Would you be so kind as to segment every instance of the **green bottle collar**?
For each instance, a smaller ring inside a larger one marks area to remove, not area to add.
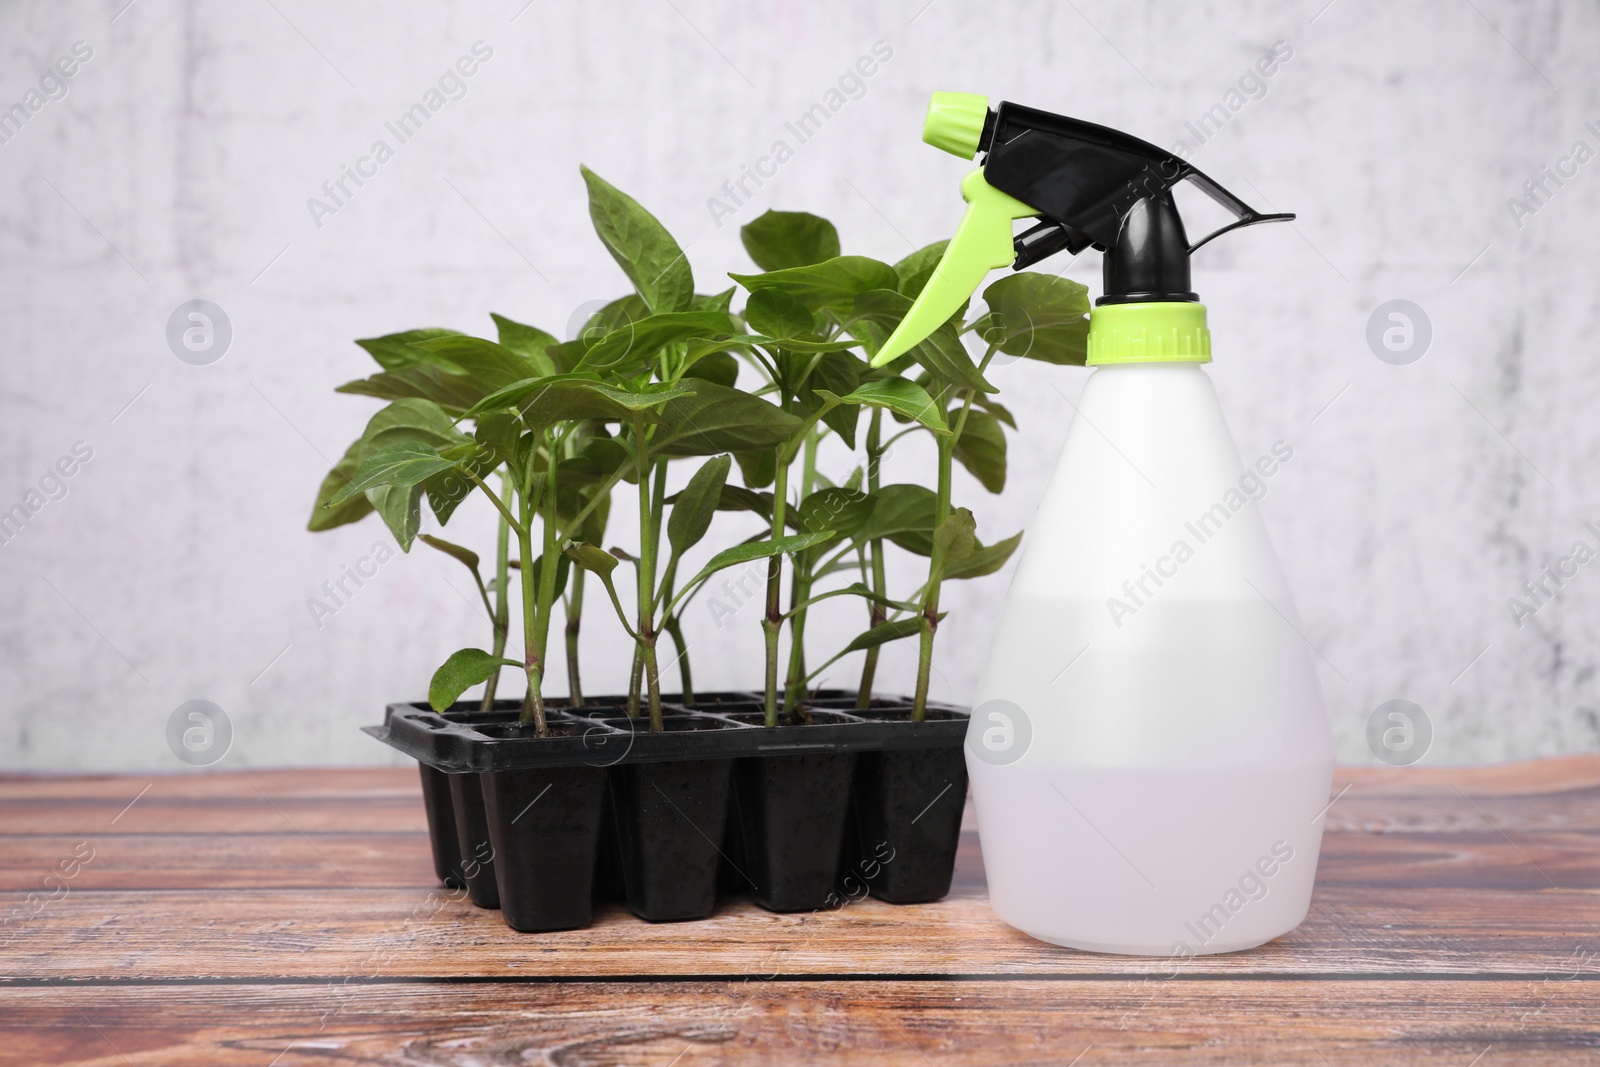
[[[1207,363],[1211,361],[1210,339],[1205,306],[1194,302],[1151,302],[1098,305],[1091,311],[1086,364],[1092,366],[1115,364],[1173,362]]]

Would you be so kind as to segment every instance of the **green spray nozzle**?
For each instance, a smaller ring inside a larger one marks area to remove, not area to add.
[[[961,194],[969,206],[931,277],[896,330],[870,362],[873,367],[880,367],[909,351],[956,313],[992,270],[1011,264],[1016,256],[1012,233],[1012,220],[1039,215],[1038,210],[989,185],[981,167],[968,174],[961,184]]]
[[[932,96],[923,131],[924,142],[966,159],[983,154],[982,167],[964,177],[960,191],[969,205],[933,276],[871,364],[879,367],[906,353],[946,322],[976,290],[990,270],[1013,265],[1019,270],[1063,250],[1075,254],[1090,246],[1104,251],[1105,291],[1096,304],[1194,302],[1199,298],[1190,289],[1189,255],[1219,234],[1254,223],[1291,220],[1294,215],[1259,213],[1191,164],[1154,145],[1117,130],[1007,102],[990,111],[985,96],[940,91]],[[1235,216],[1233,221],[1191,244],[1170,191],[1179,181],[1188,181]],[[1041,216],[1034,227],[1013,237],[1013,220]]]
[[[979,149],[989,112],[987,97],[978,94],[951,92],[934,92],[926,116],[922,135],[924,142],[965,159],[972,159]]]

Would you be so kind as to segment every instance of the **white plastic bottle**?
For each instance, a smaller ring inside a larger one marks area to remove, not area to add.
[[[872,364],[881,367],[903,356],[959,311],[993,268],[1029,266],[1059,251],[1102,250],[1104,286],[1087,331],[1088,381],[996,627],[965,744],[992,905],[1004,921],[1041,940],[1093,951],[1184,956],[1248,949],[1293,929],[1308,911],[1332,773],[1334,749],[1309,646],[1255,504],[1294,456],[1290,441],[1241,462],[1202,364],[1211,360],[1205,309],[1191,286],[1190,256],[1220,233],[1294,216],[1258,212],[1187,161],[1124,132],[1025,106],[962,93],[935,93],[923,128],[924,141],[963,158],[984,160],[961,184],[968,209],[931,276]],[[1191,242],[1171,189],[1186,181],[1232,215],[1232,222]],[[1003,342],[1014,346],[1059,327],[1003,300],[989,312]],[[1036,218],[1032,228],[1013,234],[1013,221]]]
[[[1335,753],[1309,646],[1256,505],[1294,457],[1291,441],[1241,462],[1209,378],[1199,362],[1131,362],[1097,367],[1083,392],[1053,476],[1028,535],[980,684],[966,749],[993,909],[1006,923],[1047,942],[1100,952],[1185,956],[1253,948],[1298,926],[1309,906]]]

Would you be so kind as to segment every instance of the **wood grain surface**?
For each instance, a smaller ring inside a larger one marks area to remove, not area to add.
[[[1083,954],[1038,943],[1002,925],[988,909],[977,835],[965,833],[952,895],[938,904],[899,908],[869,900],[814,914],[774,915],[735,898],[707,922],[651,926],[610,905],[589,930],[524,936],[434,882],[415,771],[375,768],[236,772],[148,777],[0,777],[0,1064],[427,1064],[646,1064],[867,1062],[888,1064],[1305,1063],[1600,1063],[1600,755],[1474,768],[1345,768],[1337,778],[1310,916],[1296,932],[1252,952],[1176,962]]]

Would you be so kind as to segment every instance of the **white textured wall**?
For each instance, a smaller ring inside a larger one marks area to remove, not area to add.
[[[1215,379],[1246,457],[1284,438],[1297,452],[1262,504],[1315,646],[1344,759],[1368,759],[1363,724],[1377,703],[1400,696],[1426,707],[1437,733],[1429,762],[1493,760],[1596,746],[1600,564],[1518,629],[1505,602],[1600,519],[1591,477],[1600,453],[1600,269],[1600,162],[1590,162],[1519,227],[1506,201],[1580,139],[1600,150],[1600,9],[1580,0],[1254,3],[741,3],[704,0],[315,3],[310,0],[10,2],[0,6],[0,108],[18,102],[77,40],[94,50],[68,85],[0,149],[0,508],[19,501],[80,440],[94,456],[0,553],[0,765],[25,768],[176,767],[163,731],[178,703],[204,697],[227,710],[237,734],[225,765],[381,760],[388,754],[356,731],[392,699],[417,697],[442,656],[483,636],[463,571],[425,548],[393,561],[318,630],[306,600],[385,535],[375,520],[315,537],[302,530],[314,486],[376,404],[330,391],[369,367],[350,339],[423,324],[487,331],[492,309],[566,335],[575,308],[626,285],[590,231],[577,164],[584,161],[657,212],[688,250],[704,290],[746,265],[735,228],[769,206],[817,211],[837,221],[848,249],[891,260],[952,230],[963,164],[918,143],[927,93],[952,87],[1072,113],[1171,145],[1280,39],[1294,54],[1194,159],[1249,200],[1300,213],[1300,223],[1231,235],[1196,258],[1216,343]],[[989,498],[963,475],[957,492],[992,538],[1025,525],[1057,450],[1083,371],[1014,363],[994,375],[1022,422],[1005,497]],[[467,87],[320,228],[306,204],[479,39],[494,50]],[[720,228],[706,204],[881,39],[894,51],[865,89]],[[960,701],[972,692],[1005,577],[959,588],[942,642],[937,694]],[[757,678],[760,637],[750,611],[719,633],[704,615],[691,620],[701,686],[749,684]],[[1432,320],[1432,348],[1409,367],[1380,363],[1364,341],[1369,312],[1394,297],[1416,301]],[[232,320],[232,348],[209,367],[179,362],[165,343],[168,314],[191,298],[214,300]],[[590,601],[589,689],[623,685],[622,644]],[[486,508],[451,525],[462,538],[488,533]],[[851,610],[814,627],[838,640],[859,622]],[[890,655],[890,683],[909,682],[909,647]],[[1097,288],[1097,256],[1069,270]],[[928,477],[911,456],[900,479]]]

